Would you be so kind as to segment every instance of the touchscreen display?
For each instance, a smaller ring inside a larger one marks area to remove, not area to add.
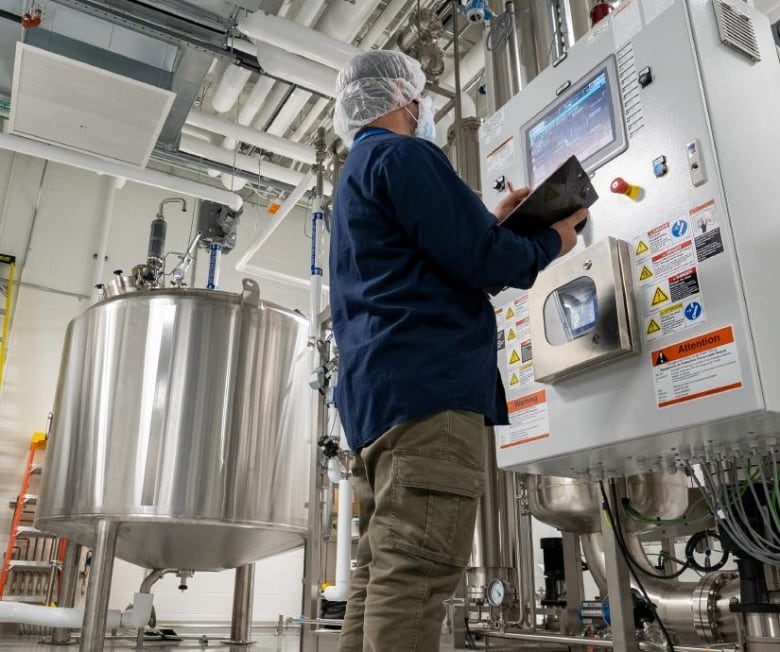
[[[606,67],[602,69],[563,101],[554,105],[526,129],[526,141],[531,173],[530,182],[532,186],[549,176],[564,161],[573,154],[587,166],[587,159],[614,142],[616,138],[614,110]]]

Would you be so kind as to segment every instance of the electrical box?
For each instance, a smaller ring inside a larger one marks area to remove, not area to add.
[[[511,425],[495,429],[498,464],[504,469],[573,477],[674,468],[687,456],[774,442],[780,430],[780,302],[777,288],[780,221],[777,196],[780,144],[780,69],[771,26],[766,16],[739,0],[628,0],[575,44],[561,63],[545,70],[485,123],[480,130],[483,198],[491,209],[503,194],[490,188],[501,176],[515,187],[538,185],[570,155],[578,155],[599,194],[576,249],[541,273],[530,293],[510,289],[494,298],[499,334],[499,367],[507,394]]]

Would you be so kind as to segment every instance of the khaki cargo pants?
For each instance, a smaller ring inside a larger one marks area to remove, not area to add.
[[[339,643],[339,652],[437,652],[445,613],[444,601],[454,593],[471,553],[478,499],[484,491],[483,441],[485,436],[483,415],[471,412],[447,411],[395,426],[359,453],[354,462],[354,485],[360,508],[360,538],[357,549],[357,565],[352,578],[352,586]]]

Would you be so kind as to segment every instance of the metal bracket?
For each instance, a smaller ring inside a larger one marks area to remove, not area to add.
[[[243,290],[241,296],[241,300],[242,306],[247,305],[253,307],[258,307],[261,301],[259,285],[254,280],[245,278],[242,281]]]

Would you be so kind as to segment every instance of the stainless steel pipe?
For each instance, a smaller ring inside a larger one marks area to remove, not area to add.
[[[119,525],[114,521],[102,519],[97,522],[96,533],[96,543],[93,549],[89,580],[87,590],[83,625],[81,635],[80,652],[102,652],[104,648],[108,606],[109,602],[116,545]]]
[[[613,649],[615,646],[613,640],[583,638],[583,637],[552,635],[536,633],[510,632],[491,632],[481,631],[480,635],[490,638],[517,640],[540,643],[559,644],[571,646],[578,645],[591,648]],[[739,648],[735,645],[728,644],[722,647],[718,646],[714,647],[682,646],[675,645],[675,652],[713,652],[717,650],[724,652],[738,652]],[[657,646],[640,643],[640,650],[658,650]]]

